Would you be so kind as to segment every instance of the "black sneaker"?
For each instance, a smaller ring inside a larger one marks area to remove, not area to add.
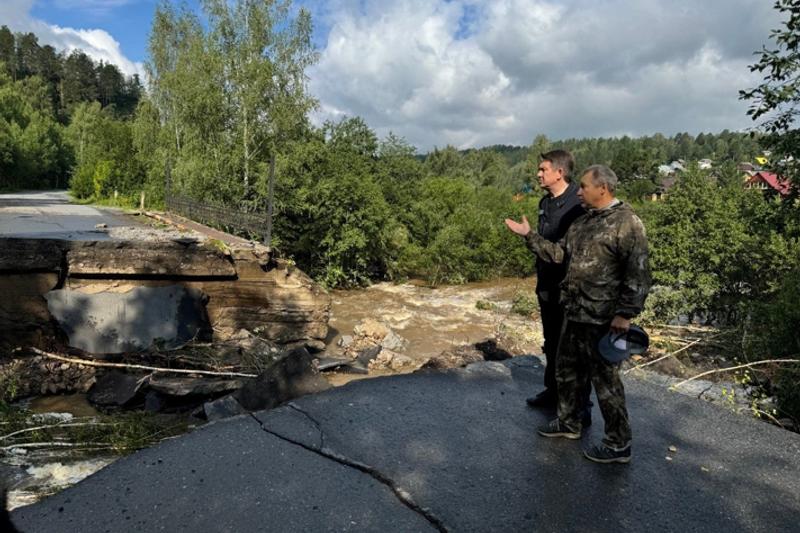
[[[629,463],[632,457],[630,444],[621,450],[614,449],[602,443],[591,446],[592,447],[583,451],[586,458],[592,461],[600,463]]]
[[[528,406],[534,408],[556,408],[558,402],[557,395],[548,389],[546,389],[534,397],[525,399]]]
[[[538,432],[541,436],[553,438],[559,437],[574,440],[580,439],[581,435],[580,431],[575,431],[564,424],[557,418],[538,428]]]

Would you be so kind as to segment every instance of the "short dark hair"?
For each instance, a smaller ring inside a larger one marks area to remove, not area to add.
[[[541,161],[549,161],[554,168],[559,168],[563,170],[565,179],[569,181],[574,171],[575,162],[572,154],[568,151],[560,149],[556,149],[540,154]]]

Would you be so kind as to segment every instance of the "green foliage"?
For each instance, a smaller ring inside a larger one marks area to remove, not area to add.
[[[478,300],[475,305],[476,309],[480,310],[491,311],[496,311],[498,308],[497,304],[486,300]]]
[[[132,198],[137,197],[142,186],[143,172],[135,153],[130,122],[118,119],[107,109],[103,109],[97,101],[91,104],[81,103],[75,107],[72,120],[66,131],[66,138],[74,153],[76,165],[74,169],[70,185],[73,195],[80,199],[94,198],[96,200],[111,197],[116,190],[120,195]]]
[[[63,178],[70,159],[70,153],[63,140],[62,128],[55,120],[49,105],[47,94],[40,79],[36,77],[14,82],[0,70],[0,188],[37,188],[58,186],[64,183]]]
[[[538,300],[535,291],[518,291],[513,295],[511,310],[514,313],[524,316],[531,316],[539,312]]]
[[[777,158],[787,158],[792,155],[782,173],[792,177],[800,184],[797,165],[797,155],[800,151],[800,130],[795,125],[800,97],[798,76],[800,69],[800,0],[777,0],[774,4],[774,8],[785,17],[782,28],[771,31],[771,38],[774,42],[774,48],[763,46],[760,52],[759,61],[750,67],[750,71],[764,73],[764,81],[755,88],[740,91],[740,98],[751,101],[748,113],[754,120],[765,119],[761,125],[767,134],[763,140],[765,145],[774,151]]]
[[[797,326],[800,322],[800,255],[797,249],[795,257],[795,263],[793,269],[783,275],[769,296],[755,303],[751,309],[751,314],[744,327],[746,333],[744,350],[748,360],[754,361],[766,359],[796,359],[799,364],[782,366],[776,373],[774,390],[779,411],[783,415],[792,418],[796,423],[800,421],[800,353],[800,330]]]
[[[782,208],[779,203],[767,201],[759,192],[744,190],[739,182],[718,177],[691,167],[679,180],[666,201],[644,205],[639,210],[647,228],[651,249],[651,263],[655,287],[649,306],[657,309],[656,315],[663,319],[673,319],[681,315],[737,324],[746,314],[748,301],[761,299],[773,289],[774,276],[764,276],[764,272],[783,273],[788,271],[797,248],[796,238],[781,231]]]

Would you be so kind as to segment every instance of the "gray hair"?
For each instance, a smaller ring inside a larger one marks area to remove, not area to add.
[[[618,177],[612,169],[605,165],[596,164],[588,167],[582,172],[581,177],[587,174],[591,174],[592,183],[596,186],[600,186],[605,185],[607,189],[610,193],[614,193],[615,190],[619,181]]]

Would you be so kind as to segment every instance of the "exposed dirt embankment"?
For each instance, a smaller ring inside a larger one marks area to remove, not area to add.
[[[103,294],[130,295],[139,288],[177,286],[199,293],[210,331],[215,338],[224,339],[241,329],[259,332],[276,343],[304,343],[319,347],[326,336],[330,302],[329,295],[303,273],[284,261],[272,257],[265,248],[257,246],[227,246],[218,241],[184,238],[171,241],[71,241],[40,239],[0,239],[0,347],[6,350],[19,346],[48,347],[71,344],[68,322],[99,323],[103,305],[94,315],[91,311],[91,297]],[[133,296],[127,300],[123,298],[118,318],[121,324],[133,322],[155,311],[145,296]],[[54,291],[63,291],[61,302],[66,302],[68,318],[58,322],[46,297]]]

